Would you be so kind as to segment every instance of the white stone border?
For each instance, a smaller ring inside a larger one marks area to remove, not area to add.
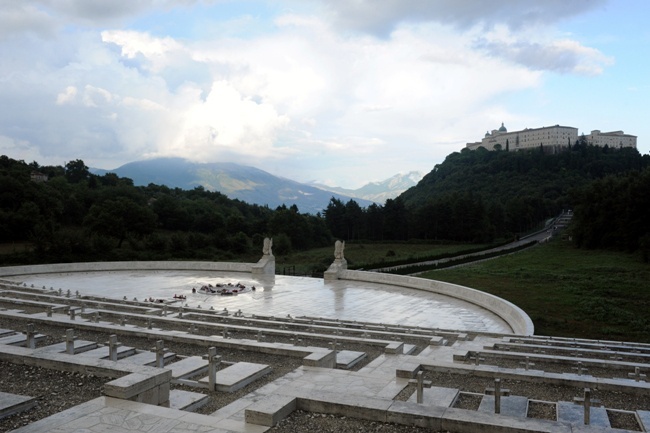
[[[473,289],[455,284],[409,276],[405,276],[383,273],[345,270],[340,269],[337,276],[342,280],[361,281],[393,285],[436,293],[466,301],[484,308],[502,318],[511,328],[515,334],[524,335],[534,335],[534,326],[532,320],[524,311],[515,305],[499,297]],[[130,261],[128,262],[99,262],[34,265],[6,267],[0,267],[0,277],[5,276],[32,275],[50,273],[109,271],[140,270],[199,270],[252,273],[254,264],[246,263],[221,262],[173,261]]]
[[[0,277],[5,276],[32,275],[36,274],[80,272],[121,271],[144,270],[197,270],[252,273],[253,264],[244,263],[222,262],[173,261],[129,261],[127,262],[93,262],[69,263],[0,267]]]
[[[510,302],[498,297],[481,291],[450,283],[409,276],[362,271],[342,270],[339,274],[340,280],[360,281],[405,287],[444,295],[469,302],[485,309],[497,315],[507,323],[515,334],[524,335],[534,335],[534,324],[528,315],[520,308]]]

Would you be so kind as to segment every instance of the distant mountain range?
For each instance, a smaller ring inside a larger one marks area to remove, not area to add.
[[[358,189],[347,189],[339,187],[331,187],[313,182],[308,184],[320,189],[336,193],[347,197],[363,199],[382,204],[388,199],[395,198],[411,187],[416,185],[423,177],[423,173],[416,171],[412,171],[405,174],[397,174],[381,182],[371,182]]]
[[[315,214],[324,210],[332,197],[346,202],[352,197],[364,208],[375,202],[383,204],[386,198],[394,197],[419,181],[417,174],[399,175],[382,182],[371,183],[357,190],[327,187],[320,185],[304,184],[284,178],[278,177],[257,168],[231,163],[196,163],[180,158],[159,158],[128,163],[113,170],[91,169],[92,173],[99,175],[114,173],[121,177],[131,178],[136,186],[146,186],[150,183],[188,190],[201,186],[207,190],[220,192],[232,199],[237,199],[251,204],[266,205],[273,208],[283,205],[290,206],[295,204],[300,212]]]

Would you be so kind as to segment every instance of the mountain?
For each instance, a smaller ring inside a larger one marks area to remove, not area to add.
[[[136,186],[146,186],[150,183],[188,190],[201,186],[210,191],[217,191],[233,199],[237,199],[251,204],[266,205],[273,209],[282,205],[290,206],[295,204],[300,212],[315,214],[324,210],[329,203],[331,196],[346,202],[351,198],[335,192],[328,191],[277,176],[256,168],[232,163],[196,163],[180,158],[158,158],[128,163],[113,170],[91,169],[91,172],[100,176],[109,173],[114,173],[121,177],[131,178]],[[368,207],[373,201],[359,199],[354,199],[362,207]]]
[[[348,189],[337,187],[332,187],[313,182],[308,184],[320,189],[343,195],[348,197],[364,199],[379,203],[383,203],[388,199],[395,198],[408,189],[416,185],[422,179],[423,175],[420,171],[412,171],[405,174],[400,173],[385,180],[380,182],[371,182],[357,189]]]

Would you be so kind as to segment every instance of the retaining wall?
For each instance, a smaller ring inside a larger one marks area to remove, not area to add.
[[[460,285],[415,277],[390,274],[360,271],[345,270],[340,272],[339,277],[342,280],[360,281],[392,285],[421,290],[444,295],[462,300],[480,306],[502,318],[512,329],[515,334],[524,335],[534,335],[534,326],[532,320],[524,311],[515,305],[499,297]]]

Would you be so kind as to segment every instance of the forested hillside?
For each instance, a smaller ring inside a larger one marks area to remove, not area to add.
[[[591,146],[579,142],[571,148],[556,154],[547,154],[543,150],[514,152],[477,150],[450,154],[442,164],[438,165],[415,187],[408,190],[400,197],[413,217],[411,236],[419,238],[449,236],[474,240],[485,236],[500,237],[524,232],[531,229],[538,221],[557,215],[564,209],[570,209],[579,205],[582,196],[571,192],[606,177],[641,171],[650,165],[650,157],[631,148],[613,149]]]
[[[650,248],[650,157],[630,148],[612,149],[590,146],[579,142],[570,149],[556,154],[547,154],[543,150],[514,152],[477,150],[452,153],[416,186],[382,206],[375,204],[363,208],[352,199],[346,203],[333,197],[322,215],[301,214],[296,206],[272,208],[248,204],[199,187],[191,190],[172,189],[152,184],[144,187],[135,187],[131,179],[113,174],[92,175],[82,160],[71,161],[64,167],[38,165],[0,156],[0,246],[29,245],[24,249],[0,256],[5,263],[56,261],[183,259],[226,260],[247,255],[258,256],[264,236],[273,236],[275,254],[330,245],[334,238],[350,241],[396,241],[486,243],[510,239],[533,229],[565,209],[574,209],[574,222],[570,232],[577,246],[588,248],[612,248],[630,251],[642,250],[647,261]],[[36,173],[48,175],[46,181],[31,177]]]
[[[217,192],[209,192],[199,187],[189,191],[150,184],[145,187],[134,187],[132,180],[109,173],[102,176],[92,175],[82,160],[71,161],[65,167],[41,166],[0,156],[0,243],[19,243],[27,241],[34,247],[35,253],[16,258],[23,261],[118,260],[182,258],[207,259],[226,259],[234,254],[243,254],[261,251],[263,237],[272,235],[276,252],[281,253],[293,248],[302,249],[332,244],[331,237],[322,218],[298,212],[296,207],[280,207],[275,210],[230,199]],[[47,174],[47,182],[30,178],[34,172]]]

